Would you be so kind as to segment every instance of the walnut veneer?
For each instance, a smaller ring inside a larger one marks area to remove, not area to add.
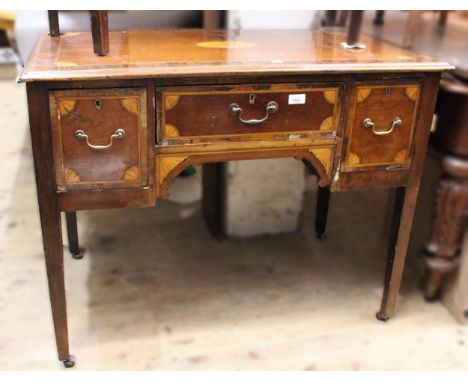
[[[304,162],[308,169],[317,175],[320,187],[316,229],[320,237],[324,234],[330,191],[385,188],[398,188],[382,304],[377,318],[385,320],[392,316],[400,284],[440,75],[449,65],[364,37],[365,49],[345,49],[341,44],[347,37],[339,32],[281,31],[152,30],[147,31],[110,32],[107,56],[93,56],[90,33],[69,33],[53,38],[43,35],[19,79],[27,85],[30,121],[39,203],[52,308],[59,358],[70,365],[63,270],[63,251],[60,212],[66,211],[72,252],[80,254],[76,233],[75,211],[84,209],[142,207],[154,206],[158,198],[166,197],[171,183],[178,174],[190,165],[259,158],[293,157]],[[207,212],[205,216],[219,217],[223,214]],[[210,195],[217,199],[214,188]]]

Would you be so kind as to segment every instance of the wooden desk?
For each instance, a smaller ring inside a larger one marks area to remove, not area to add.
[[[387,321],[393,314],[402,274],[441,71],[451,69],[448,64],[408,53],[396,47],[363,37],[366,49],[345,49],[340,45],[347,37],[337,32],[160,30],[150,31],[110,32],[110,54],[103,57],[93,56],[90,33],[68,33],[54,39],[44,34],[20,77],[27,85],[30,123],[40,212],[52,310],[59,358],[69,368],[75,361],[69,353],[60,211],[66,211],[72,252],[79,253],[76,234],[75,210],[155,206],[157,198],[165,198],[173,179],[189,165],[235,160],[283,157],[295,157],[317,175],[320,187],[317,226],[319,235],[324,232],[330,191],[387,188],[397,188],[397,198],[381,308],[376,317]]]

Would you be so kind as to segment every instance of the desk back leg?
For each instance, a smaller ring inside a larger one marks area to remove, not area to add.
[[[318,189],[317,204],[316,209],[315,228],[317,236],[320,240],[326,239],[326,230],[328,214],[331,193],[329,187],[319,187]]]
[[[64,281],[63,248],[60,212],[58,208],[55,190],[52,147],[48,111],[48,93],[45,85],[38,83],[27,83],[29,116],[36,181],[37,192],[48,281],[50,298],[59,360],[63,361],[66,367],[74,366],[74,359],[69,353],[67,317]]]
[[[217,239],[223,239],[226,235],[226,179],[226,162],[217,162],[215,163],[207,163],[203,165],[202,180],[202,206],[203,214],[211,234]]]
[[[78,231],[77,226],[77,216],[75,211],[68,211],[70,212],[65,212],[67,232],[68,241],[69,245],[69,250],[72,255],[74,259],[83,259],[84,250],[79,247]]]

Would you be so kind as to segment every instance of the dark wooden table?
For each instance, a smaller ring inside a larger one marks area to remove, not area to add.
[[[59,358],[68,368],[76,362],[69,352],[60,212],[65,211],[71,252],[80,257],[76,226],[76,210],[107,208],[150,207],[166,196],[173,179],[190,165],[249,159],[291,157],[301,160],[317,176],[320,188],[317,227],[319,235],[324,233],[329,192],[368,189],[397,188],[397,195],[382,303],[376,318],[387,321],[394,311],[402,274],[441,72],[451,68],[448,64],[403,51],[399,48],[364,37],[360,41],[366,49],[344,49],[346,35],[338,32],[278,31],[155,30],[147,31],[111,32],[109,36],[109,55],[94,56],[90,33],[66,33],[57,37],[42,35],[19,80],[26,83],[39,206],[52,310]]]

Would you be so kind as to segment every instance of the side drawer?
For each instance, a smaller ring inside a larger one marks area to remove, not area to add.
[[[211,141],[244,139],[258,139],[260,134],[262,139],[285,139],[290,134],[299,137],[317,137],[321,134],[332,135],[337,130],[342,92],[342,83],[318,83],[316,84],[276,84],[170,87],[157,89],[157,100],[160,110],[158,142],[173,144],[199,141],[204,139]]]
[[[148,184],[147,156],[147,120],[146,89],[141,88],[103,89],[50,91],[49,96],[57,190],[98,189],[138,187]]]
[[[420,83],[414,83],[377,85],[373,84],[359,84],[353,89],[351,98],[346,132],[347,148],[344,169],[367,169],[383,167],[405,168],[409,167],[412,156],[413,136],[420,91]]]

